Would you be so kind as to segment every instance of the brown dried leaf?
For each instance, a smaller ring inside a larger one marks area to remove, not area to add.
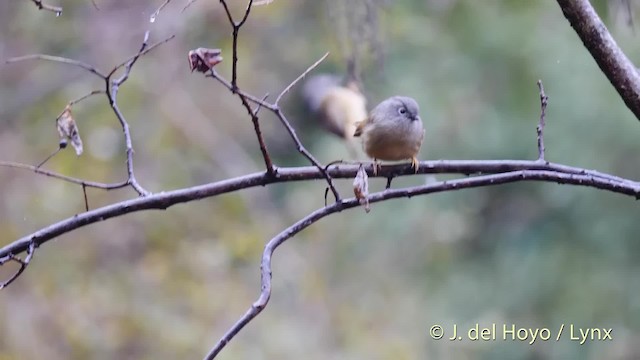
[[[193,50],[189,51],[188,55],[189,65],[192,72],[195,70],[199,72],[204,73],[208,71],[223,60],[220,49],[215,49],[200,48]]]
[[[63,112],[56,120],[56,124],[58,132],[60,136],[60,142],[59,144],[60,148],[66,148],[68,140],[70,140],[73,147],[74,147],[75,151],[78,156],[82,154],[83,150],[83,145],[78,130],[78,128],[72,115],[70,106],[67,106]]]
[[[358,199],[360,204],[364,206],[365,211],[368,213],[370,210],[370,206],[368,198],[369,193],[368,190],[368,176],[365,170],[363,165],[361,164],[359,168],[353,183],[354,196]]]

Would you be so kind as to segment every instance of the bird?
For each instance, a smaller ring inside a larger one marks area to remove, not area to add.
[[[353,80],[344,81],[341,77],[330,74],[318,74],[306,81],[302,91],[303,98],[308,107],[325,129],[347,141],[351,141],[354,135],[356,127],[356,123],[363,120],[367,117],[367,101],[360,88],[357,81]]]
[[[414,98],[403,96],[393,96],[383,101],[376,106],[363,121],[357,122],[354,137],[361,137],[363,149],[368,156],[374,159],[374,174],[377,174],[378,160],[389,161],[396,161],[410,159],[412,168],[418,173],[419,163],[417,157],[423,142],[425,132],[422,120],[419,115],[419,106]]]

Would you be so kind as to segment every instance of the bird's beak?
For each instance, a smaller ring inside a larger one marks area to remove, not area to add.
[[[413,119],[411,120],[416,121],[421,121],[421,120],[420,116],[417,115],[411,118]]]

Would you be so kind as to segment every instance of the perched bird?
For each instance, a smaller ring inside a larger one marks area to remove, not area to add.
[[[311,112],[315,114],[323,127],[332,133],[348,141],[352,139],[356,128],[356,123],[362,121],[367,117],[366,100],[355,81],[347,81],[345,85],[339,76],[324,74],[320,74],[312,77],[305,82],[302,92],[305,101]]]
[[[417,173],[419,165],[417,157],[424,138],[423,124],[419,114],[419,106],[413,98],[400,96],[394,96],[383,101],[374,108],[365,120],[357,124],[354,136],[362,138],[363,148],[367,155],[375,160],[374,172],[377,172],[377,160],[395,161],[407,159],[411,159],[411,164]]]

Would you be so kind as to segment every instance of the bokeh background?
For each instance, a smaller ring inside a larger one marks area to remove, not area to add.
[[[640,227],[638,203],[631,198],[587,188],[543,183],[519,183],[505,186],[459,191],[375,204],[369,215],[359,208],[326,218],[293,238],[274,254],[274,293],[268,308],[239,334],[219,357],[223,359],[630,359],[640,358]],[[631,115],[580,42],[554,1],[444,0],[401,1],[361,0],[352,2],[275,0],[272,4],[255,8],[240,35],[239,85],[257,96],[277,93],[326,51],[332,52],[319,71],[344,73],[346,54],[357,42],[366,94],[372,104],[396,93],[416,97],[428,132],[421,159],[533,159],[536,155],[535,128],[540,110],[536,81],[542,78],[549,98],[546,133],[548,160],[606,172],[634,179],[640,178],[640,123]],[[259,291],[259,258],[266,240],[322,204],[324,182],[316,181],[257,188],[155,211],[132,214],[81,228],[41,247],[23,277],[0,293],[0,359],[200,359],[256,298]],[[0,59],[37,52],[79,59],[106,71],[136,52],[148,27],[154,42],[174,33],[176,38],[139,61],[120,93],[119,103],[132,128],[138,181],[154,192],[207,183],[261,170],[262,163],[249,118],[237,99],[215,81],[189,71],[186,53],[196,47],[221,47],[225,58],[218,71],[228,78],[231,66],[231,30],[218,1],[199,0],[182,13],[186,1],[173,0],[152,25],[147,19],[162,1],[95,0],[99,12],[90,1],[60,1],[63,15],[37,10],[31,1],[0,2]],[[102,87],[100,80],[79,69],[55,63],[30,61],[0,66],[0,160],[37,164],[56,148],[58,140],[54,120],[68,101]],[[0,167],[0,246],[84,210],[81,188],[23,170]],[[86,148],[79,158],[69,149],[58,154],[44,167],[71,176],[107,182],[126,178],[121,130],[104,97],[96,96],[73,107]],[[554,336],[562,323],[584,328],[612,328],[613,341],[576,343],[565,334],[560,341],[434,341],[427,332],[433,324],[443,325],[448,336],[454,323],[463,332],[478,323],[480,327],[516,324],[517,328],[549,328]],[[312,123],[294,91],[283,103],[304,142],[322,163],[347,157],[347,146]],[[631,60],[640,60],[639,26],[627,20],[640,12],[618,1],[593,1],[597,9]],[[306,165],[275,118],[265,110],[261,119],[268,143],[279,165]],[[375,11],[361,33],[350,34],[346,7],[368,3]],[[130,189],[108,192],[89,189],[89,204],[93,208],[136,196]],[[394,181],[396,187],[419,184],[430,179],[418,175]],[[233,14],[241,15],[245,1],[230,1]],[[384,181],[372,180],[371,190],[382,189]],[[339,187],[349,194],[351,181],[343,180]],[[0,272],[5,277],[12,268],[7,264]]]

